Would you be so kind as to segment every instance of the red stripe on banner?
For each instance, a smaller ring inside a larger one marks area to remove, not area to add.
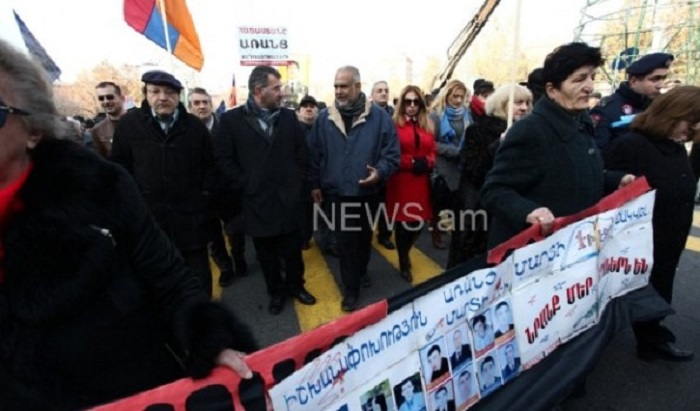
[[[388,302],[383,300],[356,312],[250,355],[246,358],[246,362],[254,372],[260,374],[265,383],[266,390],[280,382],[275,380],[275,374],[281,374],[279,364],[285,364],[283,376],[287,376],[304,366],[310,355],[318,356],[329,349],[333,343],[343,336],[350,336],[360,330],[385,318],[388,313]],[[176,411],[193,411],[217,409],[244,409],[239,396],[239,386],[242,382],[238,374],[225,367],[217,367],[207,379],[195,380],[187,378],[105,405],[92,409],[96,411],[144,410],[155,405],[169,405]]]
[[[556,218],[554,222],[554,232],[563,228],[574,222],[621,206],[651,189],[645,177],[641,177],[636,179],[624,188],[619,189],[602,199],[593,206],[573,215]],[[487,261],[490,264],[498,264],[502,262],[508,251],[521,248],[527,245],[532,241],[536,242],[542,240],[543,238],[539,224],[535,224],[513,237],[489,251]]]
[[[127,24],[138,32],[143,33],[148,23],[150,17],[155,7],[155,0],[124,0],[124,18]]]

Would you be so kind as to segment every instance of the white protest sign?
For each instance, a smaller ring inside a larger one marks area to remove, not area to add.
[[[291,59],[290,53],[289,42],[287,35],[287,28],[283,27],[253,26],[243,26],[238,28],[240,62],[241,66],[256,66],[260,65],[275,66],[286,66]]]

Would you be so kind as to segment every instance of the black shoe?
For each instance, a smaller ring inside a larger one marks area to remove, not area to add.
[[[225,270],[221,270],[219,279],[218,283],[220,287],[224,288],[232,284],[234,280],[235,276],[233,269],[223,269]]]
[[[343,299],[341,303],[341,310],[345,312],[350,312],[355,311],[358,307],[358,303],[359,301],[358,296],[351,294],[343,297]]]
[[[379,237],[378,240],[379,244],[383,245],[386,249],[390,250],[394,250],[395,249],[395,245],[393,244],[389,238],[381,237]]]
[[[308,305],[312,305],[316,304],[317,301],[315,297],[304,288],[303,287],[297,292],[293,292],[291,293],[291,297],[293,297],[297,299],[301,304]]]
[[[279,295],[275,295],[277,296],[272,296],[270,302],[269,301],[268,312],[272,315],[279,315],[282,310],[284,306],[284,297]]]
[[[656,331],[657,337],[664,341],[675,343],[676,339],[675,335],[670,329],[663,325],[659,325],[657,330]]]
[[[247,275],[248,270],[248,266],[245,260],[246,259],[236,259],[234,260],[235,264],[235,272],[237,277],[243,277]]]
[[[637,357],[645,361],[651,361],[656,359],[674,362],[688,362],[693,360],[694,356],[694,352],[689,350],[682,350],[675,347],[673,343],[667,342],[660,343],[641,346],[637,347]]]
[[[360,286],[363,288],[370,288],[372,284],[368,274],[365,274],[360,277]]]
[[[413,279],[412,274],[410,270],[401,270],[400,273],[401,278],[410,283],[412,283]]]

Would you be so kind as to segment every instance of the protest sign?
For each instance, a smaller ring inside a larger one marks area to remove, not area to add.
[[[240,61],[241,66],[256,66],[260,65],[275,66],[287,66],[291,59],[290,54],[289,41],[287,35],[287,28],[283,27],[249,26],[243,26],[238,28]]]

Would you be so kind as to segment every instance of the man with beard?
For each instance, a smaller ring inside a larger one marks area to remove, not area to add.
[[[142,75],[144,100],[140,108],[129,112],[122,117],[115,131],[111,155],[111,159],[122,166],[133,175],[153,215],[161,228],[175,244],[187,264],[197,277],[208,294],[212,294],[212,283],[207,246],[209,241],[211,221],[213,217],[211,206],[211,194],[215,189],[216,173],[209,131],[196,116],[188,113],[184,105],[179,101],[182,85],[173,75],[162,71],[149,71]]]
[[[312,197],[317,204],[327,201],[334,212],[333,230],[336,234],[343,289],[342,310],[348,312],[358,309],[360,285],[370,286],[367,269],[371,253],[372,225],[374,218],[370,210],[375,210],[380,199],[379,190],[388,177],[397,170],[400,157],[399,143],[394,123],[384,110],[372,104],[361,90],[361,78],[358,68],[351,66],[344,66],[337,70],[334,83],[335,103],[320,113],[310,134],[311,166],[309,181],[312,189]]]
[[[117,84],[109,81],[105,81],[99,83],[96,87],[97,98],[106,115],[106,117],[92,128],[91,133],[95,150],[104,157],[109,157],[112,145],[112,141],[117,124],[124,113],[124,97],[122,96],[121,89]]]
[[[270,297],[268,308],[269,314],[276,315],[282,311],[287,296],[295,297],[301,304],[310,305],[317,303],[315,297],[304,288],[304,266],[300,244],[302,207],[301,194],[308,163],[308,147],[304,132],[293,110],[280,109],[282,98],[281,75],[275,68],[266,66],[256,66],[249,77],[249,97],[245,104],[222,114],[220,127],[214,138],[216,161],[230,189],[241,196],[245,230],[252,238],[265,279],[268,293]],[[282,279],[280,259],[285,261],[286,278]]]

